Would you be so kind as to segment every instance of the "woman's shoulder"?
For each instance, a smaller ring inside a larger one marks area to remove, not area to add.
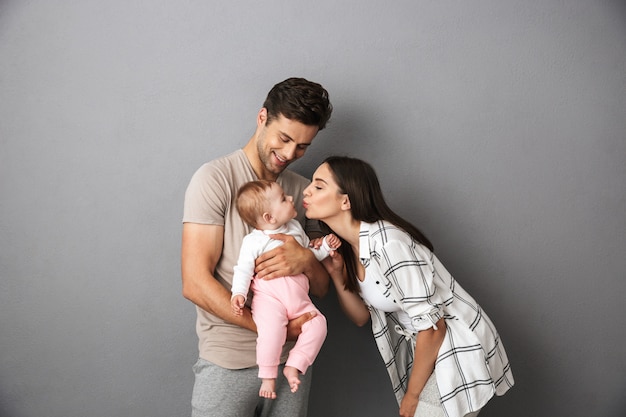
[[[368,225],[370,238],[383,244],[393,241],[398,241],[407,243],[411,243],[412,239],[410,235],[401,228],[385,220],[380,220]]]
[[[369,224],[369,228],[370,246],[376,251],[382,250],[394,252],[400,252],[405,253],[409,251],[421,258],[428,259],[433,255],[429,249],[415,240],[410,234],[403,229],[387,221],[382,220]]]

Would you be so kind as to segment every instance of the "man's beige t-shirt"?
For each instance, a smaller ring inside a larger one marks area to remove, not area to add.
[[[183,222],[224,226],[224,243],[222,255],[217,264],[214,274],[217,280],[229,290],[232,283],[233,269],[237,261],[242,240],[252,229],[240,217],[235,206],[236,191],[245,183],[258,179],[244,152],[240,149],[228,155],[205,164],[198,169],[191,179],[185,194]],[[196,306],[197,314],[196,330],[199,340],[199,357],[228,369],[238,369],[256,366],[256,333],[235,325],[228,323],[216,316]],[[303,191],[310,181],[290,170],[286,170],[276,179],[287,195],[293,196],[295,206],[298,212],[297,220],[304,226],[307,233],[320,232],[319,224],[314,221],[305,221],[304,210],[302,206]],[[286,360],[286,354],[293,344],[289,342],[285,346],[281,360]]]

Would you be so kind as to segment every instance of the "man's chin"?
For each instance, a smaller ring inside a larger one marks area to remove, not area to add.
[[[291,163],[285,163],[287,164],[275,165],[273,166],[271,172],[277,175],[283,172],[290,164]]]

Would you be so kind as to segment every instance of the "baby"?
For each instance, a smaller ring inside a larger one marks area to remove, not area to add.
[[[244,221],[255,229],[243,239],[238,261],[234,269],[231,303],[234,314],[241,316],[250,287],[254,294],[251,305],[252,316],[257,328],[257,362],[262,383],[259,393],[260,397],[276,399],[276,381],[282,348],[286,339],[288,321],[314,310],[318,314],[303,325],[301,334],[289,354],[283,373],[287,379],[292,392],[296,392],[300,383],[299,374],[304,374],[319,352],[327,334],[326,319],[314,305],[309,297],[309,280],[304,274],[268,280],[253,279],[256,258],[265,252],[283,244],[280,240],[271,239],[268,235],[281,233],[293,236],[301,245],[308,247],[310,242],[301,225],[294,219],[297,214],[291,196],[286,196],[278,183],[259,179],[243,185],[238,191],[236,203],[237,210]],[[330,234],[325,236],[319,248],[310,247],[319,261],[329,256],[330,251],[340,247],[341,241],[337,236]]]

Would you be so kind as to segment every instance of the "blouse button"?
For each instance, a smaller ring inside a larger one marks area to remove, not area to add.
[[[380,282],[378,281],[376,281],[376,284],[380,284]]]

